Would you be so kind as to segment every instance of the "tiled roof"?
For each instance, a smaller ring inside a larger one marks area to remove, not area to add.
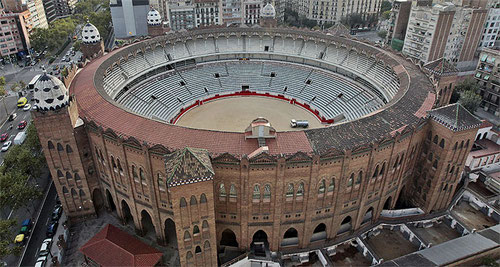
[[[447,60],[445,58],[441,58],[434,61],[430,62],[425,65],[424,64],[424,68],[432,73],[436,74],[440,76],[445,74],[454,73],[458,72],[459,70],[452,64]]]
[[[156,249],[146,244],[134,237],[114,226],[110,224],[108,224],[85,244],[79,249],[83,254],[90,258],[101,266],[155,266],[162,257],[162,253]]]
[[[187,147],[185,148],[166,155],[165,162],[167,177],[167,182],[170,187],[210,180],[213,178],[214,172],[208,152],[204,149],[192,148]]]
[[[458,103],[456,103],[432,110],[428,112],[429,117],[437,122],[450,129],[454,131],[461,131],[478,127],[480,126],[482,122],[461,105]]]
[[[432,89],[432,85],[426,76],[418,67],[401,57],[363,43],[335,36],[328,36],[320,33],[294,29],[264,29],[223,28],[219,29],[195,30],[184,33],[175,33],[175,37],[191,36],[195,34],[212,34],[216,31],[222,33],[233,31],[275,31],[280,34],[310,35],[311,37],[329,39],[335,42],[344,43],[366,53],[373,54],[396,72],[402,88],[392,100],[382,109],[369,116],[350,122],[323,128],[300,131],[280,132],[276,133],[276,138],[265,141],[271,155],[292,155],[298,152],[322,154],[333,149],[340,151],[371,143],[387,137],[392,132],[406,125],[412,127],[419,123],[422,118],[414,114],[418,111],[425,112],[432,107],[432,98],[428,94]],[[121,57],[144,46],[166,38],[173,38],[168,35],[134,44],[115,50],[100,58],[94,60],[78,73],[70,88],[70,93],[76,100],[81,118],[86,121],[91,121],[105,130],[110,129],[119,136],[124,138],[133,137],[142,143],[146,143],[151,146],[156,145],[161,145],[171,150],[177,150],[186,147],[194,147],[207,149],[208,153],[214,157],[227,152],[239,158],[250,154],[258,148],[257,140],[245,140],[245,133],[213,131],[187,128],[146,118],[125,109],[108,96],[102,87],[102,78],[107,68]],[[422,106],[426,99],[429,105]]]

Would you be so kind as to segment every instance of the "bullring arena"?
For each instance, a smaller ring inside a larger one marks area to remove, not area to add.
[[[424,71],[419,66],[397,54],[372,45],[340,36],[298,29],[241,27],[182,31],[144,40],[116,49],[93,60],[77,73],[69,85],[69,104],[43,109],[35,113],[35,121],[49,166],[65,210],[75,220],[93,216],[100,207],[106,207],[125,223],[132,223],[139,235],[154,234],[159,244],[177,247],[181,266],[214,266],[227,260],[228,255],[244,253],[271,260],[273,251],[283,255],[304,252],[345,241],[378,222],[382,211],[407,206],[418,207],[427,215],[447,208],[456,190],[465,157],[472,144],[479,121],[458,105],[436,106],[438,93]],[[289,123],[291,118],[309,120],[310,129],[291,129]],[[45,100],[39,95],[38,104],[43,106]],[[256,253],[262,245],[266,253]]]

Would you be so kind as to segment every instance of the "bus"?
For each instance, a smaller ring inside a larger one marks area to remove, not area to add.
[[[40,74],[38,75],[37,75],[32,79],[28,85],[28,88],[26,88],[31,90],[34,89],[35,85],[39,78],[40,78],[41,74]]]

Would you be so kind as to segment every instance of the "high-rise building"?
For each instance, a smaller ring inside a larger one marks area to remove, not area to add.
[[[43,0],[43,4],[47,22],[49,23],[53,21],[57,16],[56,15],[56,11],[54,5],[54,0]]]
[[[20,0],[1,0],[5,10],[12,12],[18,13],[22,13],[23,11],[28,10],[29,18],[24,21],[28,23],[27,28],[30,33],[32,28],[48,28],[48,24],[44,8],[44,4],[42,0],[28,0],[24,1]]]
[[[199,27],[213,25],[222,25],[222,8],[220,0],[194,0],[195,16],[195,27]]]
[[[148,0],[111,0],[110,4],[110,8],[114,29],[114,33],[117,38],[126,38],[138,36],[143,36],[148,34],[147,23],[147,15],[150,9]]]
[[[475,78],[480,88],[479,94],[481,95],[483,100],[480,107],[485,111],[499,117],[500,115],[500,48],[483,48],[481,52],[478,64],[476,69]]]
[[[224,23],[228,25],[235,23],[233,24],[240,24],[241,22],[242,15],[241,11],[242,1],[240,0],[222,0],[222,14],[223,23]]]
[[[78,1],[74,0],[52,0],[54,3],[54,7],[56,15],[56,17],[62,17],[70,15],[73,11],[76,3]]]
[[[479,46],[482,47],[490,47],[494,46],[499,47],[500,45],[500,1],[496,1],[496,3],[492,3],[488,5],[488,16],[485,23]]]
[[[172,30],[176,30],[185,29],[190,29],[195,27],[195,9],[194,5],[192,5],[190,1],[180,1],[177,0],[168,2],[168,16]]]
[[[403,41],[405,37],[409,18],[410,13],[412,4],[412,0],[398,0],[393,2],[390,19],[389,18],[390,23],[386,37],[386,43],[389,44],[396,42],[392,47],[399,51],[402,49]]]
[[[457,6],[449,2],[437,3],[433,4],[428,1],[413,1],[410,16],[404,41],[403,53],[409,56],[422,61],[425,63],[444,57],[455,65],[462,65],[473,64],[474,55],[479,41],[483,24],[486,18],[487,13],[487,9]]]
[[[4,57],[9,56],[28,51],[30,47],[28,31],[25,23],[24,16],[27,16],[29,12],[26,10],[20,13],[0,11],[0,56]]]
[[[340,22],[342,18],[347,17],[353,14],[360,14],[366,19],[371,16],[378,16],[382,0],[355,0],[351,1],[341,0],[321,0],[317,1],[303,0],[297,0],[296,4],[292,4],[292,8],[300,14],[304,16],[308,19],[314,20],[321,24],[329,23],[330,24],[335,24]],[[285,8],[280,6],[280,10]]]

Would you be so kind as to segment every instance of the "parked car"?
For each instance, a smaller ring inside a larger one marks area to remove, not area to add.
[[[17,128],[21,130],[25,128],[27,125],[27,121],[23,121],[25,120],[22,121],[19,123]]]
[[[4,143],[1,148],[1,152],[5,152],[8,151],[8,150],[12,144],[12,141],[8,141]]]
[[[17,118],[17,113],[14,113],[10,115],[8,119],[8,121],[12,121],[15,120],[16,116]]]
[[[23,111],[27,111],[31,110],[31,104],[27,104],[23,107]]]
[[[39,257],[36,262],[34,266],[37,267],[42,267],[46,266],[47,260],[47,256],[41,256],[43,257]]]
[[[68,57],[64,56],[63,57],[61,61],[66,61],[66,58]]]
[[[3,133],[0,137],[0,141],[3,142],[7,141],[8,137],[9,139],[9,134],[7,133]]]
[[[39,257],[46,256],[50,254],[50,250],[52,243],[52,238],[48,238],[44,240],[43,241],[39,251]]]
[[[54,209],[52,213],[52,221],[58,221],[61,216],[63,210],[61,205],[57,205]]]
[[[58,226],[58,222],[56,221],[52,221],[52,223],[51,221],[47,227],[46,236],[50,238],[54,236],[56,232]]]
[[[19,234],[15,237],[14,242],[14,244],[20,246],[24,246],[26,240],[26,236],[23,234]]]

